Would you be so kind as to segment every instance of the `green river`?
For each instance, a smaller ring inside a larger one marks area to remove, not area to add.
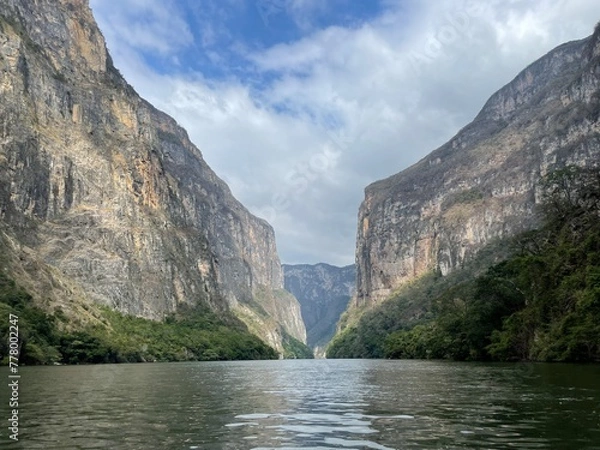
[[[450,362],[367,360],[287,360],[283,361],[163,363],[85,366],[21,367],[18,396],[19,441],[10,440],[9,373],[7,367],[2,368],[0,449],[160,449],[239,450],[344,449],[348,450],[433,449],[600,449],[600,365],[454,363]]]

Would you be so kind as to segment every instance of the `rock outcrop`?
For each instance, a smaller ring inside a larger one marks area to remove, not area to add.
[[[381,301],[402,285],[430,271],[438,271],[445,274],[458,268],[481,248],[494,239],[507,237],[536,225],[536,206],[540,201],[540,179],[551,171],[569,165],[587,166],[598,164],[600,157],[600,27],[596,28],[594,35],[586,39],[561,45],[528,67],[511,82],[492,96],[475,119],[447,143],[411,167],[396,175],[368,186],[359,213],[356,256],[357,260],[357,284],[356,307],[369,306]]]
[[[338,267],[327,264],[321,263],[314,265],[283,265],[284,272],[285,288],[295,296],[300,302],[302,315],[307,331],[307,343],[318,356],[323,356],[325,348],[335,333],[337,324],[341,315],[346,309],[354,291],[355,285],[355,266]]]
[[[75,285],[85,301],[91,301],[130,314],[158,320],[182,304],[205,304],[218,311],[233,310],[270,344],[281,350],[281,336],[284,331],[305,343],[306,337],[297,300],[283,293],[283,274],[276,249],[274,231],[268,223],[252,215],[233,197],[227,185],[211,170],[184,131],[174,120],[139,97],[114,67],[86,0],[0,0],[0,224],[3,240],[15,247],[10,254],[27,254],[53,274],[55,284]],[[33,291],[52,300],[62,297],[32,286]],[[3,269],[10,271],[16,265],[7,263]]]

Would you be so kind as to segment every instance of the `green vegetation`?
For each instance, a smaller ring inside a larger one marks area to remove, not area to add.
[[[600,172],[570,167],[552,174],[543,181],[545,222],[542,228],[524,234],[513,240],[513,254],[503,262],[493,265],[484,273],[466,278],[463,274],[474,274],[470,269],[447,277],[428,276],[386,303],[363,316],[358,324],[337,337],[328,350],[328,357],[446,358],[460,360],[503,360],[575,361],[579,362],[600,361]],[[414,305],[421,305],[420,314]]]
[[[60,311],[51,315],[32,305],[32,298],[4,275],[0,273],[0,317],[4,318],[0,323],[0,360],[6,363],[8,353],[9,313],[19,316],[20,364],[44,364],[63,363],[68,364],[161,361],[212,360],[276,359],[277,353],[248,331],[237,319],[230,317],[224,319],[206,308],[187,308],[161,322],[127,316],[106,308],[101,309],[102,319],[95,325],[89,325],[80,330],[69,332],[63,331],[65,317]]]
[[[334,338],[327,350],[327,358],[383,358],[387,355],[385,342],[388,336],[395,331],[407,330],[417,325],[431,322],[435,315],[432,300],[452,291],[453,287],[467,282],[482,273],[482,268],[488,267],[509,256],[507,247],[502,241],[495,241],[484,248],[462,269],[443,277],[438,271],[427,274],[401,288],[386,301],[377,307],[365,312],[350,310],[343,315],[340,321],[344,330]]]
[[[40,309],[31,306],[32,300],[30,295],[18,287],[15,283],[0,272],[0,360],[4,359],[8,354],[9,349],[8,342],[10,324],[8,316],[12,313],[19,317],[18,325],[20,352],[19,362],[23,364],[44,364],[60,360],[60,355],[55,346],[57,319],[54,315],[49,315]]]
[[[419,323],[433,319],[430,306],[430,298],[438,296],[451,286],[453,282],[457,282],[457,273],[453,274],[448,277],[443,277],[438,273],[430,273],[401,289],[387,301],[375,308],[364,312],[358,320],[351,317],[352,311],[345,313],[340,322],[346,325],[345,329],[333,339],[327,350],[327,358],[382,358],[386,356],[384,343],[388,335],[398,330],[407,329]]]
[[[303,343],[284,331],[282,342],[284,350],[283,355],[284,359],[313,359],[314,355],[309,347]]]
[[[444,202],[443,208],[447,209],[454,205],[459,204],[471,204],[476,203],[484,198],[483,194],[480,190],[476,188],[461,191],[449,196]]]

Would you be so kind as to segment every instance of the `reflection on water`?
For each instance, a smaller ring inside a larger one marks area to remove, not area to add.
[[[227,450],[344,449],[348,450],[435,449],[600,449],[600,367],[565,365],[504,365],[411,361],[337,361],[318,360],[211,363],[190,363],[21,368],[20,442],[16,444],[6,440],[6,428],[0,429],[0,448],[39,449],[178,449]],[[8,417],[8,404],[3,400],[0,409],[2,422]],[[1,398],[6,399],[7,387],[2,383]],[[6,381],[7,371],[2,370],[0,375]]]

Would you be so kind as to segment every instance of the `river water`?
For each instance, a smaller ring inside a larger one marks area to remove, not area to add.
[[[103,365],[93,366],[27,367],[20,368],[19,413],[19,442],[8,441],[7,382],[2,381],[0,449],[160,449],[239,450],[344,449],[348,450],[435,449],[600,449],[600,366],[529,364],[490,364],[413,361],[355,360],[282,361]],[[1,380],[8,380],[8,372],[2,368]]]

